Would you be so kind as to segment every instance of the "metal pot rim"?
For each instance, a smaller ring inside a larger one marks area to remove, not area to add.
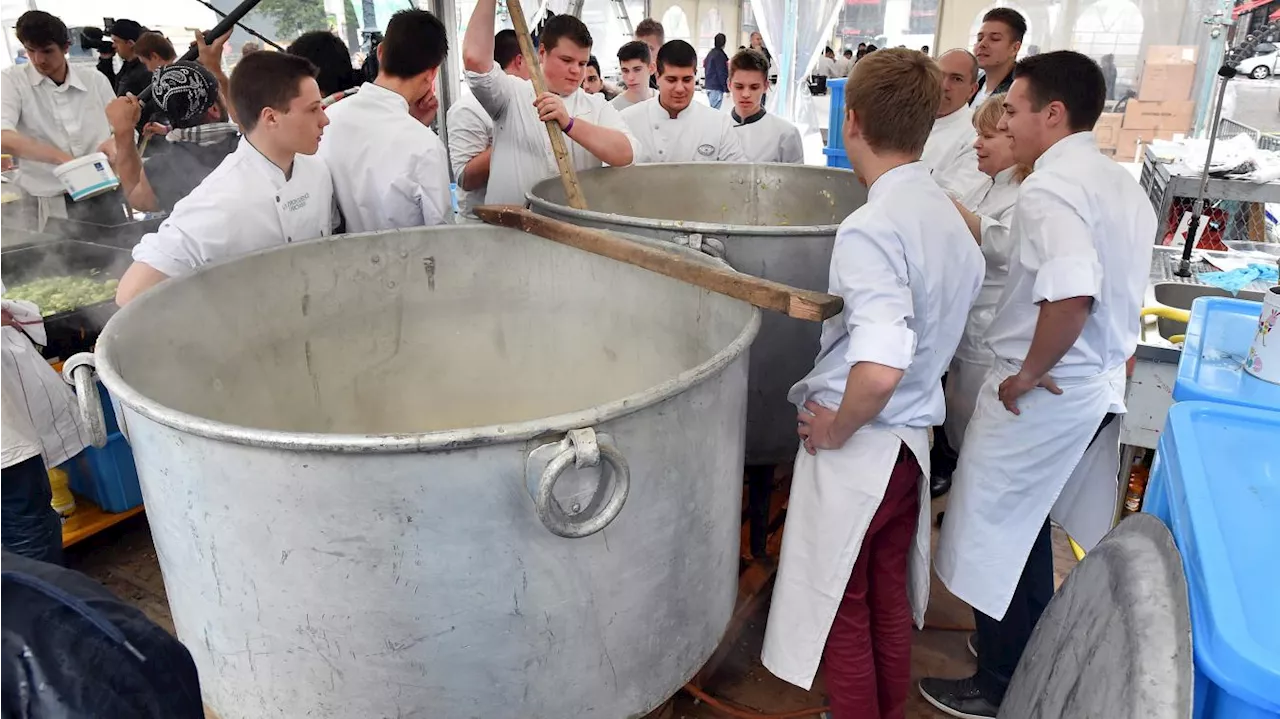
[[[561,180],[556,176],[539,181],[526,194],[526,202],[535,210],[553,211],[557,214],[588,222],[598,222],[681,234],[700,233],[715,235],[780,236],[815,235],[835,235],[841,223],[818,225],[756,225],[664,220],[612,213],[576,209],[564,204],[555,203],[534,194],[540,186],[550,183],[559,184]],[[849,171],[836,169],[793,165],[782,163],[715,163],[721,165],[749,164],[790,168],[799,167],[811,167],[815,170]],[[701,167],[708,163],[685,162],[681,163],[664,163],[662,168]],[[596,171],[607,171],[615,168],[598,168],[579,173],[584,176]]]
[[[166,287],[157,287],[123,308],[111,319],[101,335],[95,352],[97,372],[115,399],[150,420],[187,434],[249,446],[287,450],[362,454],[369,453],[395,453],[449,450],[527,440],[537,437],[597,425],[657,404],[719,373],[749,349],[759,330],[761,319],[759,308],[751,307],[749,319],[735,339],[702,364],[639,392],[594,406],[586,410],[513,423],[428,432],[372,435],[293,432],[239,426],[190,414],[163,405],[132,387],[115,368],[111,350],[116,333],[112,328],[155,303],[164,301]],[[346,240],[360,235],[341,235],[270,248],[200,268],[196,272],[171,282],[176,284],[226,265],[249,260],[259,255],[286,250],[294,246]]]

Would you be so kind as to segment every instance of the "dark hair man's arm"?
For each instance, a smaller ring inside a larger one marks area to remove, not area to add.
[[[493,65],[495,26],[496,0],[478,0],[476,4],[464,36],[463,49],[464,69],[471,72],[484,73],[490,71]]]

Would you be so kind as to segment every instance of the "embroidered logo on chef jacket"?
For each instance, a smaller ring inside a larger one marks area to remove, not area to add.
[[[712,144],[702,144],[697,147],[697,152],[704,157],[711,157],[715,155],[716,149]]]
[[[303,195],[285,202],[281,208],[286,212],[294,212],[302,209],[306,207],[310,197],[310,193],[304,193]]]

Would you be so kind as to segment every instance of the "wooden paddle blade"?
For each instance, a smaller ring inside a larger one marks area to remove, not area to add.
[[[796,288],[722,267],[687,260],[678,256],[598,230],[580,227],[538,215],[522,207],[510,205],[496,206],[482,206],[475,209],[477,216],[486,223],[515,229],[636,266],[747,302],[758,307],[782,313],[797,319],[820,322],[841,313],[844,301],[838,296]]]

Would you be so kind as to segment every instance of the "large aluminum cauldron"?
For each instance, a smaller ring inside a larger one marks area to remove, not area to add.
[[[735,605],[748,349],[759,327],[759,313],[750,306],[653,273],[512,230],[471,226],[339,237],[257,253],[159,286],[119,312],[103,331],[95,358],[133,448],[176,629],[196,660],[206,701],[222,719],[273,717],[628,717],[642,715],[675,693],[714,652]]]
[[[827,291],[830,257],[838,225],[866,201],[866,190],[851,171],[798,165],[758,164],[686,163],[595,169],[578,173],[590,211],[569,208],[561,180],[553,177],[536,185],[527,196],[533,211],[578,225],[607,229],[698,247],[725,260],[742,272],[811,290]],[[751,349],[746,460],[753,464],[772,464],[792,458],[796,450],[795,409],[785,400],[788,389],[812,368],[822,326],[773,314],[764,315],[759,340]]]

